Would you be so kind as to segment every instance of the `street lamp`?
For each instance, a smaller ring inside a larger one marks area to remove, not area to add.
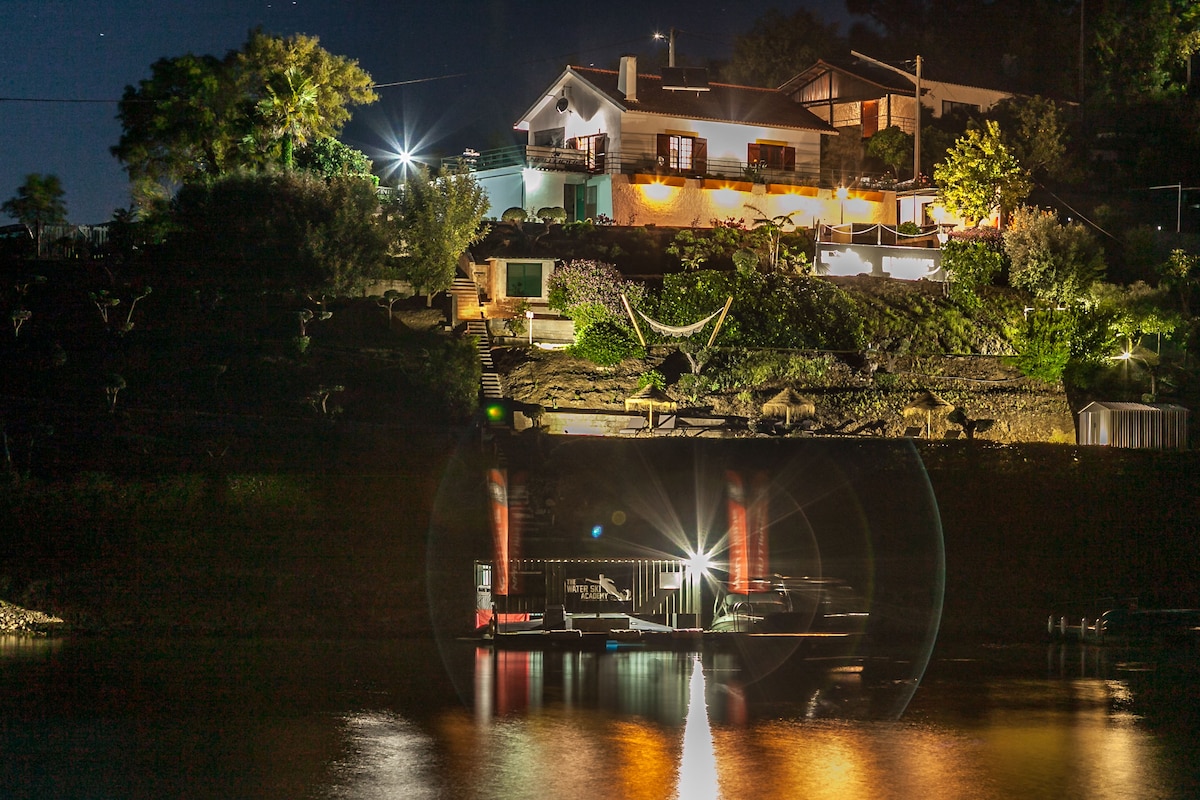
[[[842,186],[836,190],[836,195],[840,202],[840,218],[839,227],[844,224],[844,216],[845,202],[848,196],[848,191],[846,187]]]
[[[1178,183],[1176,184],[1153,186],[1147,188],[1150,190],[1175,189],[1177,193],[1177,212],[1176,233],[1181,233],[1181,227],[1182,193],[1185,190],[1194,190],[1200,187],[1185,187]]]

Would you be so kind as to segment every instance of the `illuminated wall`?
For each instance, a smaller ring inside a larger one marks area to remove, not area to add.
[[[945,274],[940,267],[941,250],[936,248],[902,247],[880,245],[820,243],[816,250],[818,270],[820,274],[832,276],[846,276],[867,275],[908,280],[945,280]]]
[[[712,219],[743,218],[750,222],[761,213],[771,217],[789,214],[797,227],[812,227],[818,224],[836,225],[845,222],[895,224],[896,205],[894,192],[878,192],[839,199],[833,190],[731,181],[672,178],[636,174],[611,176],[613,218],[617,224],[639,225],[650,224],[683,227],[710,227]]]

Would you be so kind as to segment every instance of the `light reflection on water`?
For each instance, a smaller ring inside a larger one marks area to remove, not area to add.
[[[602,795],[606,800],[714,797],[897,798],[1186,798],[1199,796],[1195,668],[1114,656],[1029,648],[1000,665],[985,658],[960,663],[937,659],[900,720],[808,716],[804,704],[779,707],[736,701],[731,672],[718,660],[684,653],[528,654],[507,677],[490,651],[464,650],[462,668],[471,675],[472,696],[466,706],[455,699],[427,645],[368,642],[265,644],[253,641],[127,643],[0,641],[0,798],[182,797],[341,798],[559,798]],[[853,695],[862,676],[838,672],[839,692]]]

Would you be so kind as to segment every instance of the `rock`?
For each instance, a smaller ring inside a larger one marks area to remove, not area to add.
[[[0,634],[7,633],[19,633],[39,635],[43,635],[58,626],[64,624],[64,620],[38,611],[25,609],[0,599]]]

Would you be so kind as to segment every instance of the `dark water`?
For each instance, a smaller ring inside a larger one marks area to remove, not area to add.
[[[898,718],[858,670],[810,665],[787,676],[782,687],[759,693],[732,657],[637,650],[596,653],[493,653],[462,642],[449,647],[446,664],[431,641],[98,640],[58,641],[0,638],[0,798],[707,798],[1186,798],[1200,796],[1200,724],[1195,653],[1161,654],[1054,645],[936,650],[923,680]]]

